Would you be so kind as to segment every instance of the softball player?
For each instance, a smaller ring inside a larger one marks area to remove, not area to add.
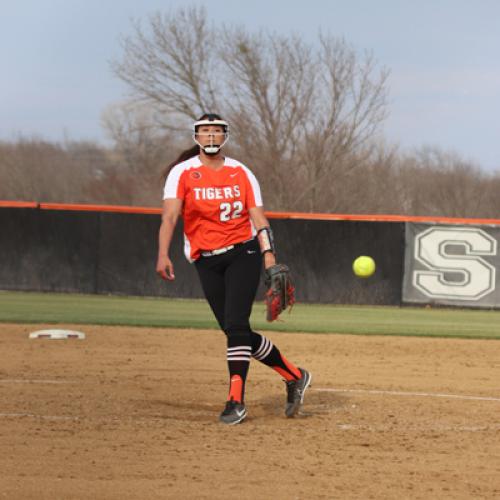
[[[184,223],[184,247],[186,258],[195,264],[205,296],[220,326],[227,338],[227,359],[230,383],[227,401],[219,421],[230,425],[242,422],[247,414],[244,402],[245,383],[251,357],[272,368],[284,378],[287,388],[286,417],[292,417],[296,415],[303,401],[304,393],[311,383],[311,374],[287,360],[270,340],[251,329],[249,320],[261,273],[262,260],[266,269],[275,264],[274,246],[271,229],[264,212],[259,184],[252,172],[240,162],[222,155],[221,149],[228,139],[228,123],[215,114],[204,114],[194,125],[194,139],[196,146],[184,152],[168,167],[165,185],[162,221],[159,233],[159,250],[156,270],[164,280],[175,279],[173,264],[168,255],[173,232],[179,216],[182,215]]]

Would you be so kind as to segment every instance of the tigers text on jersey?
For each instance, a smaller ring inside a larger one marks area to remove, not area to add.
[[[187,258],[191,262],[199,258],[201,251],[214,250],[251,239],[256,233],[249,216],[249,209],[258,206],[262,206],[260,187],[256,178],[248,168],[236,160],[226,157],[222,168],[216,171],[202,164],[199,157],[195,156],[173,167],[166,180],[163,199],[177,198],[183,200],[184,239],[185,243],[184,251]]]

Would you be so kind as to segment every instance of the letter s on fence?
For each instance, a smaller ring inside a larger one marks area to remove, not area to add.
[[[480,229],[463,227],[452,228],[432,227],[415,237],[414,256],[417,261],[425,266],[427,270],[414,270],[412,278],[413,286],[425,295],[431,298],[439,298],[455,300],[478,300],[494,290],[495,286],[496,268],[481,257],[484,256],[495,256],[497,252],[497,241],[484,231]],[[463,249],[463,254],[449,253],[449,245]],[[449,280],[450,273],[459,278],[454,280]]]

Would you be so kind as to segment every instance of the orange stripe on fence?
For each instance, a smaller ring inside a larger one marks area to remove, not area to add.
[[[363,221],[390,222],[428,222],[456,224],[477,224],[500,225],[500,219],[483,219],[428,216],[416,216],[400,215],[378,214],[338,214],[316,213],[273,212],[266,212],[267,217],[273,219],[297,219],[320,220],[340,220]]]
[[[72,204],[50,203],[40,203],[40,209],[47,210],[58,210],[81,211],[115,212],[124,213],[156,214],[161,214],[162,210],[161,208],[130,206],[99,205],[83,204]]]
[[[381,214],[340,214],[318,213],[288,212],[266,211],[266,216],[271,219],[328,220],[338,220],[384,222],[422,222],[456,224],[473,224],[500,225],[500,219],[486,218],[464,218],[429,216],[416,216]],[[150,207],[86,204],[44,203],[18,201],[4,201],[0,200],[0,207],[23,208],[37,208],[45,210],[97,211],[102,212],[128,213],[145,214],[161,214],[162,208]]]
[[[0,207],[5,208],[38,208],[39,204],[35,202],[16,201],[0,200]]]

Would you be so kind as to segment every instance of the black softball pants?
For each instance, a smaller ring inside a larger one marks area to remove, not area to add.
[[[253,239],[228,251],[224,254],[207,257],[200,257],[195,263],[205,296],[221,328],[228,337],[228,347],[245,345],[252,346],[252,332],[250,326],[249,319],[259,283],[262,264],[262,257],[257,239]]]

